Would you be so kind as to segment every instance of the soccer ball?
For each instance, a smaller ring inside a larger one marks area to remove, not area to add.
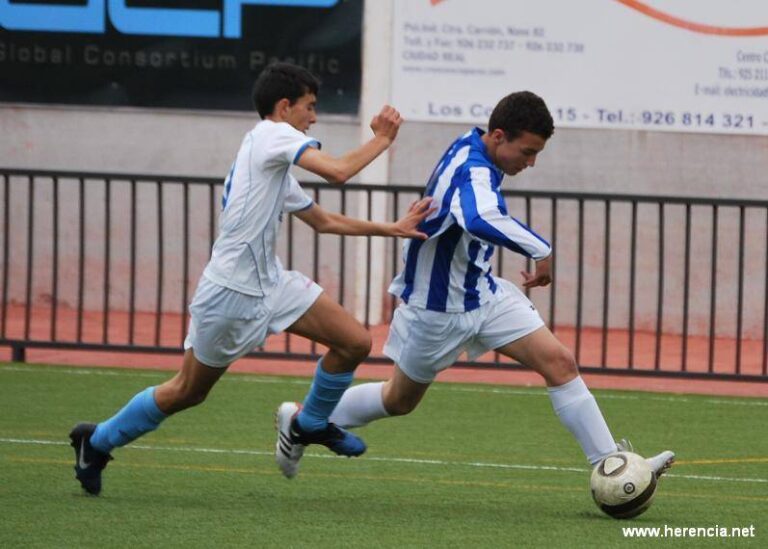
[[[601,460],[593,470],[590,483],[592,496],[595,502],[602,511],[614,518],[623,519],[635,517],[643,513],[650,507],[656,490],[657,482],[656,476],[642,456],[631,452],[622,451],[610,455]]]

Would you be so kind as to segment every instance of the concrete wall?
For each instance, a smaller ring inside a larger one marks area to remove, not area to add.
[[[0,165],[7,167],[176,175],[225,176],[238,149],[243,136],[258,120],[256,113],[203,113],[147,110],[25,106],[0,106]],[[314,127],[312,133],[330,150],[351,146],[358,138],[357,124],[348,117],[329,117],[324,122]]]

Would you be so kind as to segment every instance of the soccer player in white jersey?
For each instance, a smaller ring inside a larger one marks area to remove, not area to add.
[[[552,249],[549,243],[524,224],[509,216],[500,188],[504,174],[512,176],[533,166],[554,131],[553,120],[543,100],[531,92],[516,92],[502,99],[491,114],[487,133],[477,127],[458,138],[442,156],[428,182],[424,195],[433,198],[438,208],[419,227],[429,237],[425,240],[408,239],[404,246],[404,268],[391,283],[390,292],[402,300],[395,312],[384,351],[395,363],[394,373],[387,382],[359,384],[347,390],[329,420],[348,429],[382,418],[407,414],[414,410],[439,372],[451,366],[463,351],[472,359],[492,349],[534,370],[543,377],[556,414],[579,443],[591,465],[619,449],[629,449],[625,440],[617,445],[592,394],[580,376],[573,355],[547,328],[533,305],[515,285],[492,275],[490,262],[495,246],[501,246],[535,260],[535,272],[521,272],[525,289],[551,284]],[[674,453],[666,451],[648,460],[658,476],[673,463]]]
[[[231,363],[260,346],[268,335],[285,331],[317,341],[330,349],[319,363],[312,386],[306,397],[301,413],[291,415],[283,431],[291,430],[292,441],[301,447],[312,443],[323,444],[339,455],[358,456],[367,448],[360,438],[329,423],[327,418],[350,383],[356,366],[370,353],[370,335],[349,313],[327,296],[317,284],[297,271],[285,271],[275,253],[275,243],[283,214],[293,214],[319,232],[349,235],[371,235],[425,238],[415,227],[431,212],[428,199],[412,205],[405,217],[394,223],[379,223],[355,219],[325,211],[305,194],[289,170],[294,163],[338,184],[347,181],[388,148],[398,133],[401,121],[399,113],[388,105],[372,120],[373,137],[360,147],[338,158],[321,152],[319,142],[304,134],[316,120],[315,106],[319,83],[307,70],[288,64],[275,64],[264,70],[254,85],[253,101],[262,120],[245,136],[225,183],[219,225],[219,234],[190,306],[191,317],[182,368],[170,381],[141,391],[111,418],[98,424],[79,423],[70,434],[76,457],[75,474],[84,490],[95,495],[100,493],[102,471],[111,458],[110,452],[157,428],[167,416],[203,402],[210,390]],[[280,464],[280,444],[276,453]]]

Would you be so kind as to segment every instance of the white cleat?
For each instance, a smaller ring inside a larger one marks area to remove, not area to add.
[[[617,449],[619,451],[634,453],[633,445],[632,444],[629,440],[625,439],[622,439],[616,443]]]
[[[655,475],[657,479],[670,469],[675,460],[675,456],[674,452],[667,450],[655,456],[646,459],[646,461]],[[622,439],[616,443],[618,451],[631,452],[635,453],[631,442],[626,439]]]
[[[277,431],[277,439],[275,453],[275,459],[278,466],[284,476],[289,479],[293,478],[298,474],[299,462],[304,452],[306,446],[293,442],[293,437],[291,431],[291,423],[300,410],[300,405],[295,402],[284,402],[278,408],[275,415],[275,427]]]
[[[657,479],[671,468],[675,460],[675,456],[674,452],[667,450],[655,456],[646,459],[646,461],[650,467],[654,472]]]

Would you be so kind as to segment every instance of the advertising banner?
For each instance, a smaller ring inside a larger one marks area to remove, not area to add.
[[[529,89],[545,98],[558,126],[717,133],[768,134],[768,2],[761,0],[696,1],[690,0],[395,0],[394,33],[393,102],[410,120],[486,123],[491,109],[501,97],[515,90]]]
[[[357,113],[360,97],[362,0],[105,0],[15,1],[0,0],[0,102],[20,102],[202,109],[251,110],[250,90],[256,76],[271,61],[287,61],[302,65],[321,78],[323,85],[318,108],[331,113]]]

